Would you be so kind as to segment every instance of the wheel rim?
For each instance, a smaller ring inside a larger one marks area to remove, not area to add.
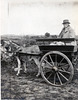
[[[68,57],[64,54],[60,52],[56,51],[52,51],[47,53],[42,57],[40,65],[41,69],[41,74],[43,78],[44,78],[46,82],[52,85],[56,86],[60,86],[64,85],[68,83],[72,80],[74,72],[73,66],[71,62]]]

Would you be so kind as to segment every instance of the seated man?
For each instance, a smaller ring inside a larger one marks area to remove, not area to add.
[[[63,23],[62,23],[64,27],[63,28],[59,35],[59,38],[75,38],[75,34],[74,30],[70,27],[70,23],[69,20],[65,19],[67,20],[63,20]],[[70,43],[66,43],[66,45],[77,45],[76,41],[74,41]],[[57,46],[58,45],[64,45],[64,42],[55,42]],[[49,44],[52,45],[53,45],[53,43]]]
[[[60,38],[75,38],[75,34],[74,30],[70,27],[70,23],[69,20],[63,20],[63,23],[62,23],[64,27],[63,28],[60,34],[59,35]]]
[[[62,23],[64,27],[63,28],[60,34],[59,35],[60,38],[75,38],[75,34],[74,30],[70,27],[70,23],[69,20],[63,20],[63,23]],[[71,43],[66,43],[66,45],[77,45],[76,41],[72,41]]]

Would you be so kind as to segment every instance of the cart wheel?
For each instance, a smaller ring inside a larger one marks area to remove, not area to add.
[[[68,57],[64,54],[58,51],[52,51],[47,53],[42,57],[40,65],[41,69],[41,74],[45,81],[51,85],[58,86],[62,86],[68,83],[72,80],[74,72],[73,66],[71,62]]]
[[[19,57],[18,56],[14,56],[12,59],[11,63],[12,71],[10,71],[16,75],[19,75],[20,73],[21,68],[19,67],[21,67],[21,63]]]

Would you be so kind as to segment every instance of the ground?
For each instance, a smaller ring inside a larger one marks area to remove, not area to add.
[[[43,80],[41,76],[37,78],[36,76],[37,72],[37,67],[36,65],[32,66],[33,64],[28,67],[27,72],[26,74],[21,71],[21,74],[18,76],[17,76],[13,73],[12,73],[10,69],[11,67],[10,62],[9,64],[5,63],[3,63],[1,67],[1,96],[2,100],[12,100],[10,99],[15,100],[78,100],[78,67],[76,67],[76,69],[72,82],[63,87],[55,87],[48,84]]]

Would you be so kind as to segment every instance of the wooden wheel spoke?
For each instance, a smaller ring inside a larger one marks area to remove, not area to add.
[[[51,72],[51,70],[47,70],[46,73]]]
[[[63,59],[59,62],[59,66],[60,65],[65,58],[61,58]]]
[[[45,71],[44,69],[44,75],[47,75],[45,74],[52,71],[50,70]]]
[[[60,70],[64,71],[65,73],[66,71],[67,70],[62,67]]]
[[[52,74],[51,72],[47,78],[48,80]]]
[[[69,65],[70,64],[66,64],[59,67],[63,68]]]
[[[62,73],[58,72],[64,79],[68,81],[68,80]]]
[[[71,73],[68,71],[63,70],[59,69],[60,72],[63,72],[69,74]]]
[[[66,64],[67,63],[58,63],[59,66],[62,66]]]
[[[54,65],[51,65],[45,58],[44,60],[48,65],[52,67]]]
[[[49,57],[53,65],[54,65],[53,59],[52,58],[50,54]]]
[[[52,67],[46,65],[46,66],[43,67],[46,68],[52,69]]]
[[[56,74],[55,72],[54,79],[54,83],[55,85],[56,78]]]
[[[55,64],[57,67],[57,55],[55,55]]]
[[[63,84],[58,73],[56,73],[58,78],[61,85]]]
[[[64,71],[66,70],[62,67],[61,69]]]

